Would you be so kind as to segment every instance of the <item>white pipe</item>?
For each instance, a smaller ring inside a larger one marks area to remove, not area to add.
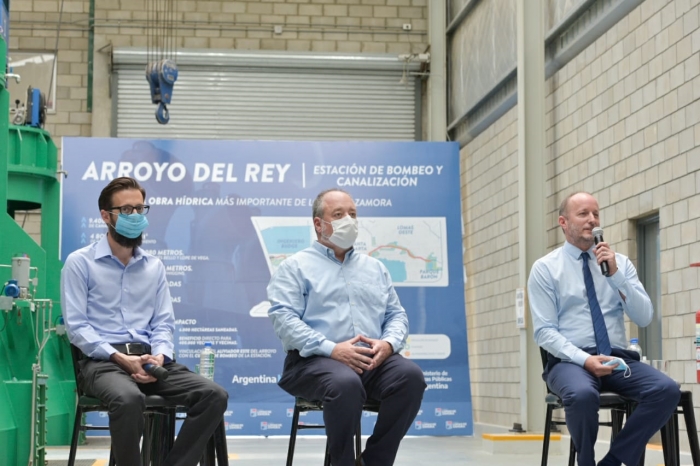
[[[28,466],[33,466],[33,457],[35,445],[36,414],[36,395],[37,375],[40,370],[40,364],[32,364],[32,391],[31,414],[30,441],[30,445],[28,462]]]
[[[430,76],[428,80],[428,124],[427,139],[431,141],[446,141],[447,125],[446,68],[446,1],[428,1],[430,55]]]

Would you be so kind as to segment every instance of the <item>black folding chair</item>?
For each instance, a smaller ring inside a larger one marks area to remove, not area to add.
[[[286,466],[292,466],[297,433],[299,429],[324,429],[326,425],[316,424],[309,424],[299,423],[299,417],[301,412],[316,411],[323,411],[323,403],[320,401],[310,401],[296,396],[294,410],[293,414]],[[358,422],[355,433],[355,440],[356,458],[359,458],[362,451],[361,436],[361,422]],[[378,401],[367,400],[361,410],[378,413],[380,405]],[[330,466],[330,453],[327,441],[326,444],[324,466]]]
[[[599,425],[612,427],[611,440],[613,440],[622,428],[624,417],[625,415],[629,416],[634,408],[634,402],[631,400],[613,392],[601,392],[600,397],[600,409],[607,409],[611,411],[611,421],[600,421]],[[565,421],[553,420],[553,414],[554,410],[565,408],[560,397],[552,392],[547,385],[547,393],[545,397],[545,402],[547,406],[543,444],[541,466],[547,466],[551,430],[553,425],[566,425]],[[574,466],[576,454],[573,438],[570,442],[568,466]],[[543,348],[540,348],[543,369],[547,366],[548,354]],[[644,463],[643,457],[640,464]]]
[[[144,413],[145,418],[141,456],[143,465],[160,466],[165,458],[172,448],[174,442],[177,417],[177,413],[186,413],[186,407],[169,402],[159,395],[150,395],[145,398],[146,409]],[[83,423],[83,415],[88,412],[107,412],[109,408],[98,399],[88,396],[83,392],[78,382],[80,370],[79,362],[84,356],[77,347],[71,344],[71,353],[76,384],[77,402],[73,433],[67,466],[74,466],[80,433],[89,430],[98,430],[109,431],[109,426],[95,426]],[[223,419],[209,441],[200,463],[203,466],[228,466],[228,457],[225,433],[225,425]],[[115,466],[115,459],[110,447],[109,466]]]
[[[697,427],[695,419],[692,395],[691,391],[683,390],[678,405],[673,414],[667,423],[661,430],[661,435],[664,458],[664,462],[666,466],[680,466],[679,430],[678,419],[678,414],[683,414],[688,437],[693,466],[700,466],[700,445],[698,441]]]

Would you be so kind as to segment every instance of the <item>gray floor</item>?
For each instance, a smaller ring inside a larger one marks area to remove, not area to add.
[[[404,439],[395,466],[477,465],[492,466],[539,466],[541,459],[540,453],[500,454],[491,454],[485,450],[480,438],[470,437],[409,437]],[[287,437],[245,437],[228,437],[228,449],[231,466],[241,465],[260,466],[280,466],[285,465],[288,441]],[[325,437],[305,437],[298,438],[295,454],[294,466],[322,466]],[[79,448],[77,466],[104,466],[109,455],[108,439],[90,438],[88,444]],[[49,447],[47,451],[48,466],[65,466],[68,453],[68,447]],[[648,449],[646,466],[656,466],[662,464],[660,452]],[[549,466],[563,466],[567,464],[567,456],[560,454],[550,455]],[[691,465],[690,456],[683,453],[681,465]],[[608,448],[606,442],[599,442],[600,451],[604,451]]]

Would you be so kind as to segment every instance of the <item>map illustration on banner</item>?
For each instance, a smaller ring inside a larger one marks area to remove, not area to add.
[[[225,422],[228,435],[289,435],[294,399],[278,386],[286,355],[268,317],[267,284],[284,260],[316,242],[311,208],[318,193],[331,188],[346,190],[356,201],[359,232],[354,248],[381,261],[389,272],[402,306],[408,315],[410,334],[401,354],[415,361],[423,371],[427,386],[421,409],[408,435],[473,435],[473,425],[464,293],[459,149],[457,143],[399,142],[306,142],[198,140],[144,140],[109,138],[63,138],[63,168],[71,174],[62,183],[61,258],[100,239],[107,231],[96,202],[102,189],[115,177],[132,176],[145,188],[149,227],[144,231],[142,249],[160,259],[165,267],[175,320],[174,342],[177,361],[196,371],[202,347],[209,341],[216,355],[214,380],[230,393]],[[362,416],[362,430],[371,433],[377,415]],[[304,423],[322,423],[321,413],[304,413]],[[90,413],[88,422],[104,426],[107,420]]]
[[[446,225],[445,218],[417,217],[397,217],[375,218],[362,217],[358,219],[359,234],[354,247],[358,251],[369,255],[381,261],[387,267],[395,287],[438,286],[448,286]],[[275,272],[282,261],[293,254],[306,248],[315,238],[313,223],[311,217],[251,217],[268,261],[271,275]]]

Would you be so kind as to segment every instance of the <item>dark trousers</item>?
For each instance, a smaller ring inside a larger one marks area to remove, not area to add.
[[[292,395],[314,401],[322,401],[324,405],[323,415],[333,466],[351,466],[355,465],[353,436],[362,414],[362,404],[369,398],[380,402],[380,408],[374,431],[367,441],[362,457],[367,466],[389,466],[393,464],[401,441],[411,425],[420,407],[426,385],[422,371],[415,363],[394,353],[378,368],[358,374],[344,364],[330,358],[317,356],[306,358],[301,357],[297,351],[290,351],[285,360],[283,375],[279,382],[280,387]]]
[[[631,370],[631,375],[626,379],[621,371],[614,371],[611,375],[599,378],[594,376],[582,367],[572,363],[561,362],[551,367],[545,375],[549,388],[561,398],[565,407],[567,427],[572,437],[578,456],[578,466],[595,466],[594,447],[597,438],[599,397],[600,391],[612,391],[636,401],[639,404],[611,445],[610,452],[616,459],[629,466],[637,465],[649,439],[667,422],[677,405],[680,397],[680,391],[677,383],[659,371],[648,365],[627,357],[614,348],[613,355],[623,358]]]
[[[83,360],[81,371],[81,385],[86,394],[100,399],[109,409],[109,424],[112,441],[112,450],[118,465],[141,465],[139,444],[144,425],[145,395],[159,395],[168,400],[187,407],[187,417],[182,426],[171,451],[164,461],[164,466],[193,466],[198,463],[208,440],[220,422],[227,407],[228,394],[222,387],[207,379],[189,371],[186,366],[173,362],[165,365],[169,372],[168,381],[158,381],[147,384],[136,383],[129,374],[116,364],[109,361]]]

